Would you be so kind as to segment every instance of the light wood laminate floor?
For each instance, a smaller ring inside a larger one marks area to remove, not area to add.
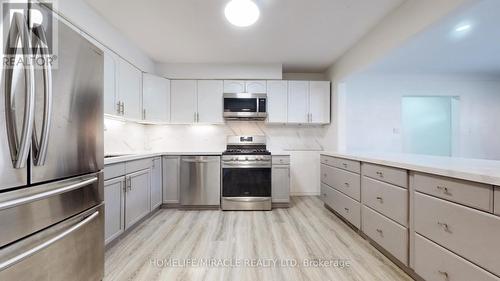
[[[292,197],[291,209],[275,209],[269,212],[184,211],[169,209],[162,209],[143,222],[130,233],[106,252],[105,273],[105,280],[282,280],[367,280],[372,281],[413,280],[325,207],[318,197]],[[329,261],[333,264],[323,264],[319,267],[309,266],[303,262],[314,261]],[[186,264],[188,259],[192,259],[196,262],[210,262],[209,266],[200,264],[192,266]],[[348,261],[349,267],[343,267],[334,262]]]

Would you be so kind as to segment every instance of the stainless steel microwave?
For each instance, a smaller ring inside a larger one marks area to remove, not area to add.
[[[227,119],[243,119],[260,120],[264,120],[267,116],[267,94],[243,93],[225,93],[223,96],[223,101],[224,111],[223,116]]]

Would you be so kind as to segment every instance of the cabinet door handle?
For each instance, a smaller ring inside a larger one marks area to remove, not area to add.
[[[350,187],[350,184],[346,182],[346,183],[343,184],[347,187]]]
[[[377,171],[376,174],[381,178],[385,177],[384,176],[383,172]]]
[[[443,271],[439,270],[438,273],[442,275],[446,281],[450,280],[449,279],[449,274],[445,271]]]
[[[117,106],[116,110],[118,115],[121,115],[121,102],[119,101],[117,102]]]
[[[383,230],[377,228],[376,230],[382,237],[383,235]]]
[[[146,120],[146,109],[143,109],[143,120]]]
[[[346,207],[346,208],[343,209],[348,213],[349,213],[349,208]]]
[[[442,229],[446,232],[451,233],[449,226],[447,223],[439,222],[437,222],[438,225],[442,227]]]
[[[343,167],[346,168],[348,167],[348,164],[346,163],[342,163]]]
[[[381,196],[378,196],[375,198],[381,202],[379,203],[383,203],[383,198]]]

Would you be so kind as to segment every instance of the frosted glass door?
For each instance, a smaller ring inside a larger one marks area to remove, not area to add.
[[[402,120],[403,148],[404,152],[409,153],[444,156],[451,156],[452,150],[452,126],[453,122],[452,101],[453,97],[402,97]]]

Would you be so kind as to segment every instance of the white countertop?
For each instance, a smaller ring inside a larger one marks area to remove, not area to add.
[[[104,160],[104,165],[119,163],[129,161],[137,160],[146,158],[150,158],[167,155],[196,155],[213,156],[217,156],[222,155],[222,152],[188,152],[184,151],[182,152],[139,152],[131,154],[121,153],[110,153],[105,155],[121,155],[116,157],[106,158]],[[271,151],[272,155],[279,156],[289,156],[291,153],[284,151]]]
[[[214,156],[218,156],[222,154],[222,152],[140,152],[132,154],[123,154],[125,155],[109,158],[104,158],[104,165],[106,165],[141,159],[147,158],[151,158],[160,156],[169,155],[193,155]],[[109,155],[120,155],[120,153],[110,153]]]
[[[368,152],[346,152],[326,151],[320,153],[323,155],[338,157],[364,162],[396,167],[404,169],[444,176],[466,180],[500,186],[500,161],[489,160],[446,157],[433,156],[410,154],[382,153]]]

